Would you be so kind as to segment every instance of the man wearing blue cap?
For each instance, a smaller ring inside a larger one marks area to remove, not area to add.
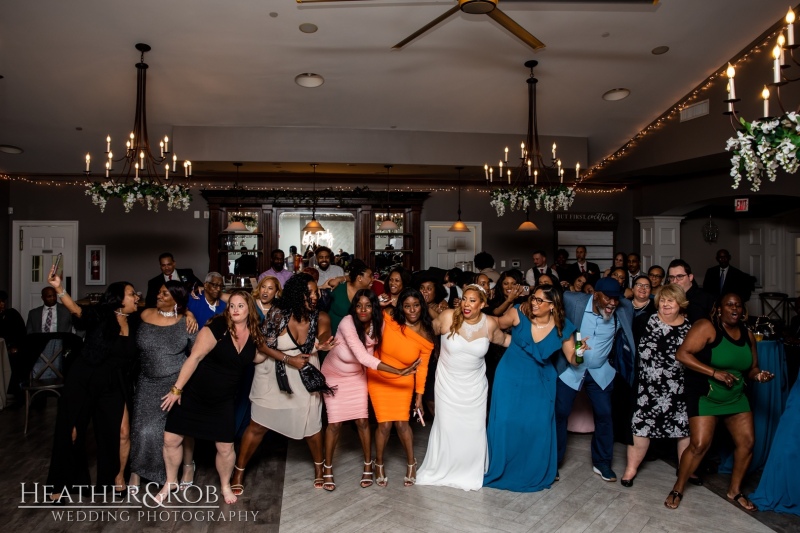
[[[636,349],[632,332],[633,311],[631,302],[624,298],[620,285],[615,279],[608,277],[597,280],[594,295],[567,291],[563,296],[567,318],[578,327],[586,346],[583,363],[573,366],[568,364],[563,356],[559,358],[557,366],[558,375],[556,400],[555,404],[558,464],[562,464],[566,450],[567,422],[576,396],[581,389],[585,390],[593,406],[595,429],[591,445],[593,469],[603,480],[611,482],[616,481],[616,475],[612,469],[614,435],[612,417],[612,395],[614,379],[617,372],[632,385],[634,357]]]

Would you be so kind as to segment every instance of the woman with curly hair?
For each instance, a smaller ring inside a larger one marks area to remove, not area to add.
[[[273,299],[281,297],[282,290],[280,281],[275,276],[266,276],[259,281],[252,293],[256,303],[259,316],[262,323],[272,307]]]
[[[384,313],[384,327],[382,343],[375,354],[384,363],[397,368],[404,368],[421,359],[415,375],[399,376],[377,370],[367,369],[368,389],[378,423],[375,437],[376,445],[376,484],[384,488],[389,481],[384,469],[384,453],[392,425],[394,425],[406,454],[408,469],[404,478],[405,487],[413,485],[416,480],[416,462],[413,451],[413,432],[409,424],[409,409],[414,395],[414,409],[423,417],[423,397],[430,356],[434,346],[434,334],[432,321],[422,295],[414,288],[406,288],[399,295],[397,305]]]
[[[677,352],[676,357],[687,369],[685,375],[690,441],[688,447],[680,458],[678,478],[664,505],[673,510],[680,505],[685,485],[691,473],[697,469],[713,439],[718,419],[722,418],[734,441],[734,463],[727,493],[728,499],[747,511],[758,510],[741,491],[741,482],[751,460],[754,440],[753,418],[745,391],[745,379],[761,383],[771,380],[775,375],[759,369],[756,344],[753,334],[745,326],[747,315],[739,295],[728,293],[720,297],[712,310],[711,320],[701,319],[695,322]]]
[[[314,488],[323,488],[323,443],[321,429],[322,398],[319,392],[309,392],[302,383],[299,370],[308,363],[319,369],[318,349],[329,350],[333,347],[328,314],[317,310],[318,288],[312,277],[304,273],[297,273],[286,282],[280,298],[276,300],[262,327],[264,342],[258,349],[273,359],[257,365],[250,396],[251,402],[251,420],[243,436],[232,482],[234,493],[240,496],[244,491],[243,479],[246,466],[268,431],[272,430],[293,439],[305,439],[309,446],[315,466]]]
[[[383,315],[376,296],[370,289],[360,289],[355,294],[348,314],[340,323],[337,336],[338,344],[327,354],[321,369],[330,388],[336,387],[337,394],[325,396],[328,423],[325,434],[325,471],[323,489],[330,491],[335,489],[333,474],[333,456],[339,437],[342,421],[355,420],[364,455],[364,469],[360,483],[363,489],[373,484],[371,441],[368,420],[368,401],[367,380],[364,367],[397,375],[404,376],[414,372],[420,360],[402,368],[396,368],[385,363],[373,356],[374,350],[382,341]]]
[[[444,310],[434,322],[434,333],[441,336],[441,346],[435,388],[435,400],[437,411],[429,438],[427,451],[417,477],[417,484],[446,486],[468,490],[478,490],[482,487],[487,453],[486,430],[487,384],[485,358],[490,343],[507,346],[510,339],[498,326],[497,319],[481,312],[487,301],[486,291],[478,285],[467,285],[464,290],[460,305],[456,310]]]
[[[512,307],[498,320],[501,328],[511,327],[511,342],[497,368],[488,424],[488,465],[484,480],[485,486],[520,492],[535,492],[549,487],[557,477],[557,443],[556,439],[555,404],[557,372],[554,361],[562,352],[574,365],[575,350],[573,334],[577,328],[566,318],[560,290],[550,285],[537,285],[525,304]]]
[[[235,434],[234,403],[239,384],[249,365],[263,362],[266,356],[258,352],[256,347],[262,342],[255,303],[250,293],[235,289],[231,294],[225,313],[216,316],[199,332],[190,356],[186,359],[172,388],[162,399],[161,409],[169,411],[165,427],[163,453],[166,470],[166,483],[155,499],[161,504],[178,487],[177,474],[183,456],[182,443],[185,436],[215,441],[217,453],[216,464],[220,478],[221,492],[227,504],[235,503],[237,499],[230,486],[230,478],[235,459],[233,444]]]

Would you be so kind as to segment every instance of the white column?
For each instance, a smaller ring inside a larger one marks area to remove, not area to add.
[[[645,273],[652,265],[658,265],[664,268],[666,273],[667,266],[672,260],[680,257],[680,224],[684,217],[672,216],[653,216],[649,217],[637,217],[640,227],[639,241],[642,269]]]

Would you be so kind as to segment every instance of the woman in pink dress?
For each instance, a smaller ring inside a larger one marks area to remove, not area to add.
[[[335,490],[332,468],[332,459],[339,436],[342,422],[351,420],[355,421],[363,449],[365,466],[360,483],[362,488],[372,486],[373,480],[370,433],[368,422],[368,401],[367,380],[364,367],[400,375],[413,373],[419,361],[403,369],[398,369],[382,362],[373,355],[373,350],[381,341],[383,317],[376,295],[370,289],[360,289],[355,293],[347,315],[340,322],[337,332],[337,344],[326,356],[321,369],[330,387],[337,386],[336,394],[324,397],[329,421],[325,435],[324,489],[330,491]]]

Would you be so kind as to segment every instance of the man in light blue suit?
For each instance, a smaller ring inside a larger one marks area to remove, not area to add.
[[[612,395],[614,378],[618,371],[625,380],[632,384],[635,346],[632,330],[633,311],[631,302],[624,298],[620,284],[614,278],[602,278],[596,283],[594,295],[572,292],[564,293],[564,302],[567,318],[577,326],[588,347],[584,353],[584,363],[570,367],[563,356],[559,358],[556,400],[555,404],[558,464],[563,462],[566,447],[567,431],[567,422],[576,396],[581,389],[585,390],[592,404],[594,415],[595,430],[591,445],[593,470],[605,480],[612,482],[616,481],[616,475],[611,468],[614,437],[612,415]]]

